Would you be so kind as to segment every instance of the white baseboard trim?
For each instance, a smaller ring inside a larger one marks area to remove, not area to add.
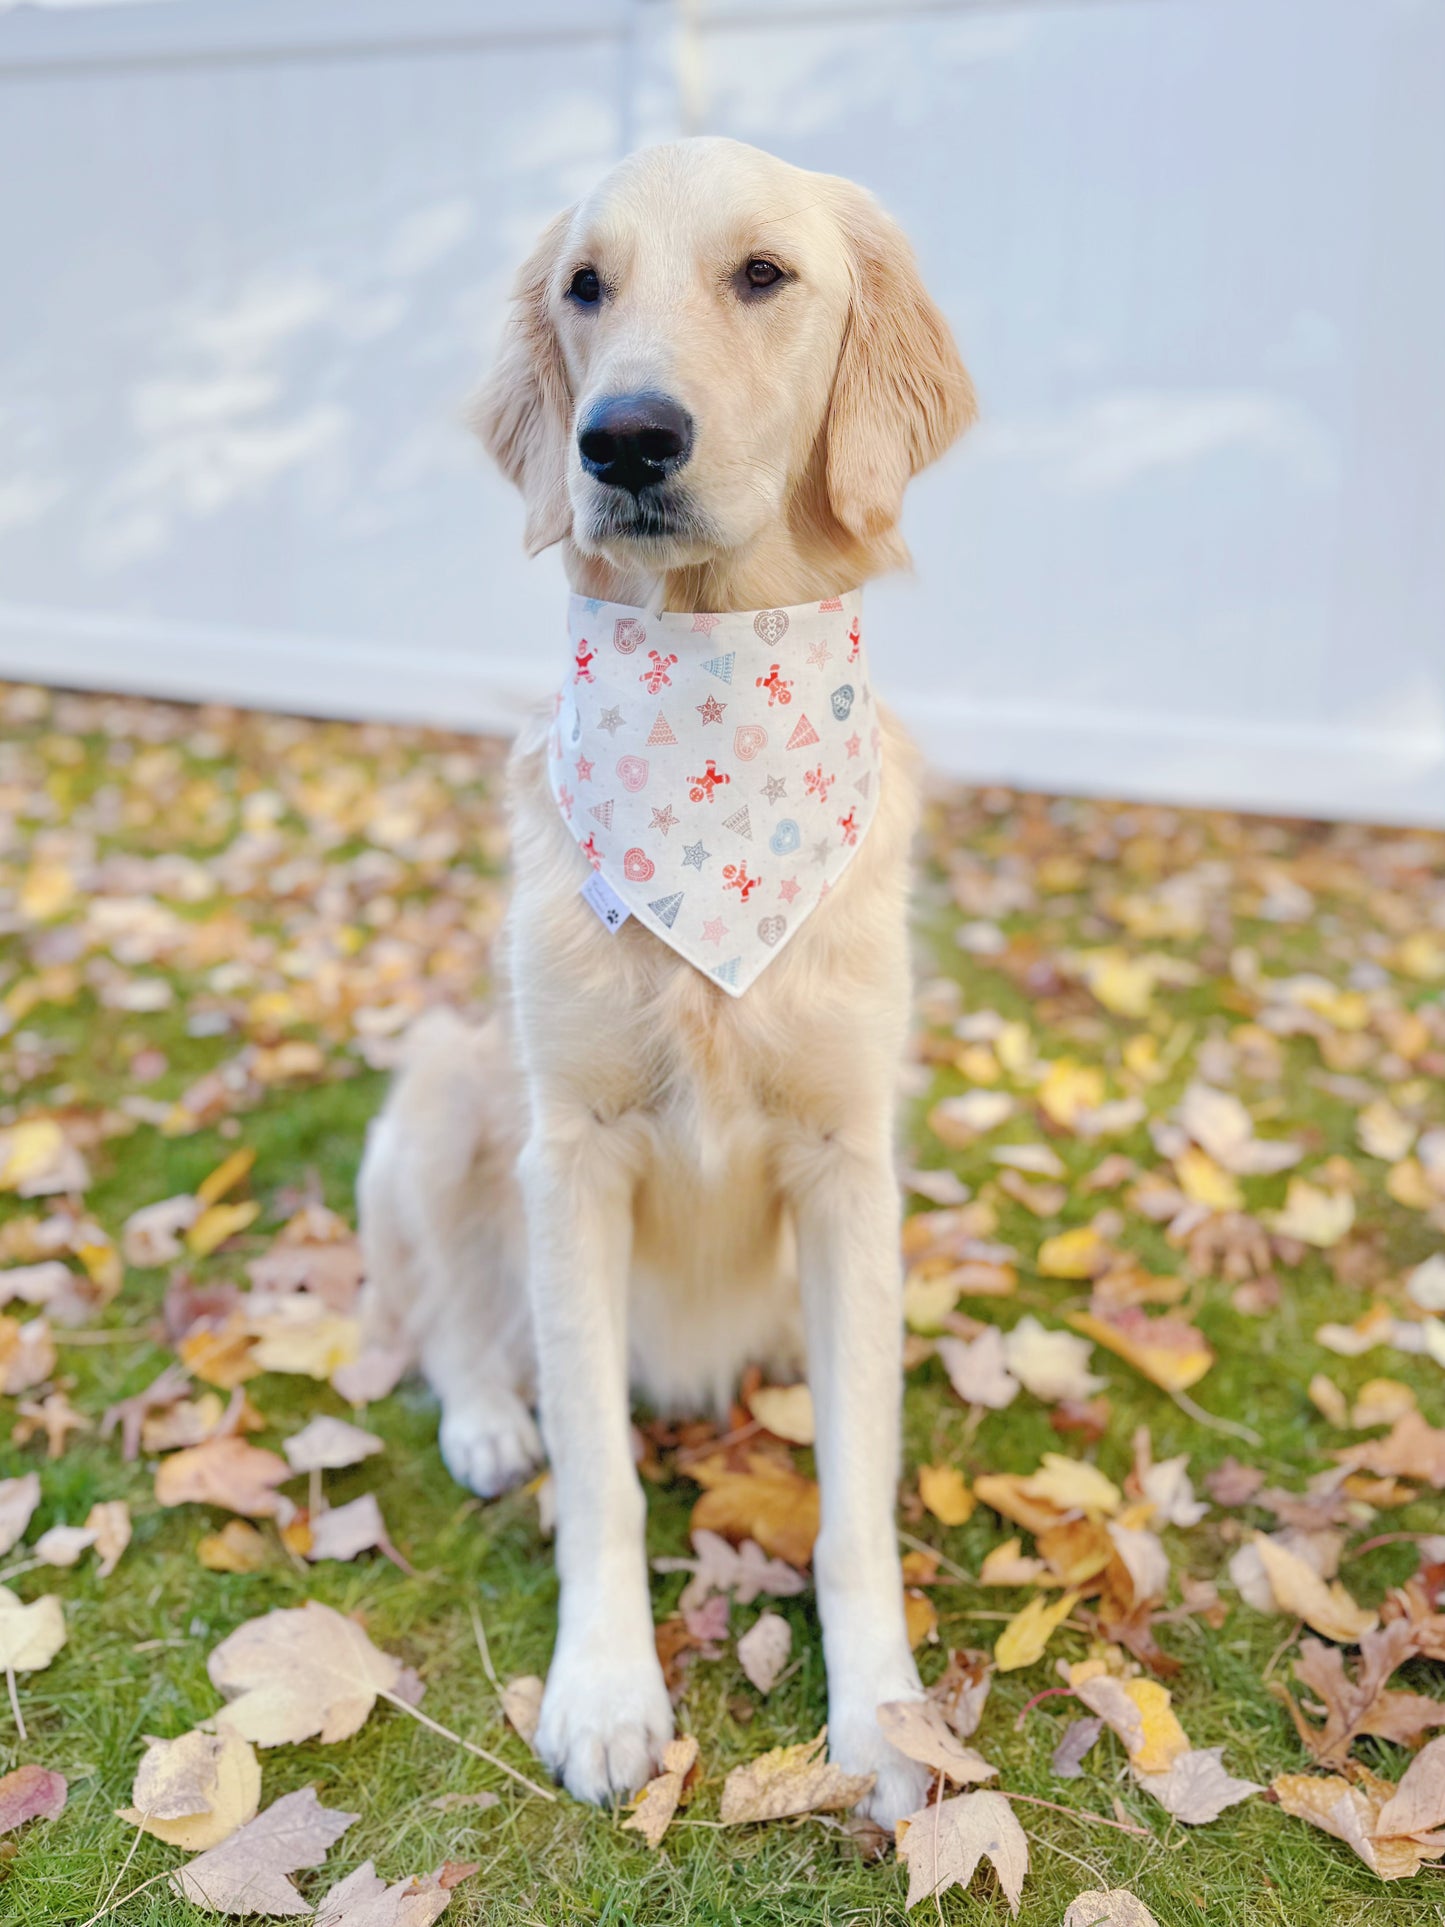
[[[937,770],[968,781],[1008,783],[1031,789],[1369,822],[1445,827],[1445,729],[1433,727],[1410,733],[1293,726],[1252,720],[970,701],[903,689],[891,702]],[[451,729],[510,733],[549,685],[527,665],[497,665],[449,651],[231,629],[0,604],[0,678],[331,717],[431,724]]]

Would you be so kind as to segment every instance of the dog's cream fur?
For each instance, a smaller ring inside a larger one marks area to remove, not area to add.
[[[628,1385],[660,1407],[722,1410],[745,1364],[808,1374],[814,1397],[823,1513],[814,1566],[830,1686],[830,1744],[836,1760],[879,1777],[868,1807],[885,1824],[919,1804],[926,1775],[883,1741],[875,1707],[920,1690],[905,1630],[893,1518],[901,1373],[894,1095],[909,1005],[906,878],[917,791],[914,753],[889,722],[880,813],[839,887],[744,997],[735,1001],[635,924],[609,935],[577,896],[588,867],[550,798],[538,725],[512,757],[515,886],[507,934],[509,995],[480,1032],[438,1013],[415,1030],[402,1075],[370,1138],[360,1188],[373,1329],[411,1344],[442,1402],[442,1451],[457,1478],[487,1495],[524,1476],[542,1452],[528,1408],[535,1389],[556,1484],[560,1621],[536,1745],[573,1794],[597,1801],[636,1789],[654,1767],[673,1720],[653,1641],[641,1493],[632,1462]],[[905,482],[959,434],[973,412],[970,383],[899,233],[860,189],[723,140],[652,148],[621,164],[582,205],[553,221],[521,274],[508,344],[477,412],[481,436],[526,499],[530,548],[562,540],[578,591],[681,609],[748,609],[820,599],[907,560],[897,528]],[[574,425],[595,397],[647,389],[675,395],[696,419],[695,452],[677,479],[688,510],[686,533],[639,541],[608,524],[609,490],[581,470]],[[738,292],[738,271],[754,256],[777,262],[791,278],[762,302]],[[579,265],[601,273],[607,299],[583,311],[565,293]]]

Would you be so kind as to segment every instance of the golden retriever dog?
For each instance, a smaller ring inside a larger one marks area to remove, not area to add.
[[[865,1809],[886,1826],[921,1803],[928,1775],[884,1741],[876,1707],[921,1692],[905,1626],[894,1512],[899,1465],[901,1309],[894,1114],[910,1001],[906,870],[916,811],[917,759],[895,724],[883,715],[877,815],[839,884],[743,996],[733,996],[635,921],[611,933],[578,896],[589,866],[548,787],[545,718],[517,744],[509,771],[515,881],[505,942],[507,988],[497,1015],[478,1031],[437,1013],[415,1028],[397,1085],[370,1136],[359,1188],[372,1332],[409,1346],[441,1400],[441,1451],[456,1478],[484,1496],[502,1491],[549,1456],[555,1487],[560,1620],[536,1741],[540,1755],[575,1797],[601,1803],[636,1790],[655,1768],[674,1721],[655,1645],[629,1390],[663,1411],[723,1411],[745,1365],[809,1379],[822,1505],[814,1568],[829,1684],[830,1752],[846,1769],[877,1775]],[[898,527],[906,482],[951,445],[974,413],[970,381],[901,233],[863,190],[724,139],[697,139],[638,152],[548,227],[520,273],[505,348],[475,412],[482,441],[524,497],[529,551],[562,542],[574,592],[649,609],[767,612],[833,597],[908,561]]]

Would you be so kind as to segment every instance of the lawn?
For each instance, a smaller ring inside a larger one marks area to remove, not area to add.
[[[1317,1342],[1321,1324],[1354,1322],[1377,1298],[1415,1320],[1400,1280],[1445,1243],[1445,1202],[1407,1138],[1445,1123],[1445,837],[940,787],[928,807],[916,900],[920,1013],[905,1113],[905,1163],[961,1178],[1017,1281],[1009,1296],[961,1299],[955,1320],[1063,1322],[1089,1301],[1088,1281],[1040,1275],[1042,1242],[1093,1222],[1107,1248],[1174,1292],[1216,1357],[1188,1395],[1203,1413],[1252,1428],[1257,1446],[1215,1427],[1099,1346],[1108,1422],[1095,1442],[1053,1429],[1050,1406],[1025,1392],[1003,1410],[969,1409],[924,1341],[907,1380],[902,1530],[942,1554],[920,1666],[930,1681],[954,1647],[988,1647],[1029,1592],[975,1583],[984,1556],[1018,1532],[985,1505],[950,1529],[917,1503],[917,1467],[1029,1473],[1051,1449],[1085,1455],[1122,1483],[1142,1426],[1157,1458],[1187,1452],[1196,1486],[1233,1455],[1294,1494],[1361,1435],[1326,1418],[1306,1389],[1323,1372],[1352,1401],[1366,1381],[1388,1376],[1440,1417],[1441,1364],[1392,1347],[1344,1357]],[[261,1212],[214,1254],[185,1262],[196,1286],[237,1281],[307,1197],[349,1217],[363,1137],[404,1022],[435,999],[485,1009],[489,950],[506,900],[500,746],[465,738],[11,689],[0,698],[0,1119],[56,1118],[88,1167],[82,1210],[115,1243],[137,1208],[190,1191],[238,1146],[255,1150],[247,1187]],[[425,1713],[526,1771],[539,1769],[503,1720],[473,1632],[476,1606],[501,1678],[546,1672],[557,1588],[533,1493],[483,1505],[452,1483],[437,1453],[435,1405],[411,1382],[359,1414],[386,1452],[327,1479],[333,1504],[373,1492],[409,1572],[376,1553],[308,1568],[277,1540],[256,1572],[209,1571],[196,1548],[227,1516],[207,1505],[158,1506],[153,1455],[126,1464],[115,1435],[73,1431],[60,1458],[10,1438],[20,1401],[0,1397],[0,1477],[40,1471],[42,1503],[3,1580],[45,1526],[82,1521],[95,1500],[128,1500],[135,1537],[107,1580],[93,1560],[16,1575],[20,1597],[61,1596],[69,1640],[51,1665],[18,1680],[28,1743],[0,1710],[0,1772],[32,1760],[68,1776],[68,1806],[0,1842],[0,1918],[30,1927],[204,1919],[159,1881],[112,1913],[96,1911],[184,1858],[120,1820],[146,1735],[176,1736],[218,1710],[205,1658],[243,1620],[314,1597],[352,1614],[426,1680]],[[906,1875],[891,1857],[871,1861],[833,1818],[722,1828],[717,1805],[727,1771],[769,1747],[813,1736],[825,1718],[825,1683],[811,1593],[775,1603],[792,1626],[796,1667],[766,1700],[746,1682],[731,1646],[688,1667],[678,1722],[700,1740],[704,1776],[656,1854],[614,1816],[539,1798],[398,1711],[381,1705],[353,1738],[266,1751],[262,1803],[306,1784],[359,1817],[320,1871],[298,1877],[309,1899],[368,1856],[392,1880],[454,1860],[480,1863],[453,1895],[447,1923],[902,1921]],[[1191,1830],[1134,1784],[1121,1742],[1105,1731],[1080,1778],[1058,1778],[1050,1757],[1079,1704],[1064,1696],[1031,1703],[1090,1642],[1071,1621],[1038,1663],[998,1676],[975,1740],[1019,1804],[1033,1859],[1019,1920],[1054,1927],[1080,1889],[1129,1887],[1160,1921],[1349,1926],[1445,1918],[1445,1887],[1431,1870],[1386,1886],[1346,1847],[1256,1796]],[[1222,1746],[1230,1772],[1263,1783],[1311,1763],[1271,1685],[1289,1684],[1298,1622],[1240,1601],[1225,1566],[1267,1511],[1215,1504],[1200,1525],[1163,1534],[1174,1572],[1218,1579],[1228,1617],[1161,1625],[1176,1712],[1195,1747]],[[1301,1146],[1299,1170],[1354,1218],[1324,1249],[1286,1240],[1254,1267],[1221,1260],[1285,1200],[1290,1173],[1240,1177],[1237,1204],[1195,1214],[1236,1236],[1190,1250],[1142,1205],[1186,1165],[1168,1124],[1193,1077],[1240,1095],[1265,1135]],[[173,1359],[161,1318],[170,1269],[139,1269],[85,1326],[58,1330],[57,1382],[92,1423]],[[1417,1567],[1416,1535],[1442,1530],[1438,1496],[1423,1486],[1349,1520],[1341,1575],[1356,1601],[1375,1607]],[[352,1413],[324,1382],[268,1371],[246,1384],[272,1447],[318,1412]],[[685,1554],[697,1488],[664,1456],[648,1489],[650,1550]],[[1041,1067],[1063,1063],[1090,1106],[1138,1098],[1103,1137],[1040,1105]],[[0,1197],[0,1265],[32,1257],[35,1227],[65,1199]],[[955,1128],[937,1105],[974,1087],[1014,1098],[992,1129]],[[940,1902],[948,1922],[1008,1918],[992,1874]],[[1355,1756],[1394,1781],[1410,1756],[1391,1742],[1362,1739]],[[1440,1663],[1413,1659],[1394,1684],[1440,1695]],[[1111,1156],[1134,1168],[1103,1190],[1084,1182]],[[658,1620],[675,1610],[681,1576],[655,1582]],[[442,1795],[496,1793],[491,1807],[438,1807]],[[1025,1146],[1022,1172],[993,1154]],[[761,1609],[733,1608],[734,1635]]]

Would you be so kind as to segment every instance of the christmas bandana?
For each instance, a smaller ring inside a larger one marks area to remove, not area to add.
[[[834,886],[864,840],[878,804],[882,741],[861,636],[861,592],[854,591],[813,605],[723,614],[657,613],[573,595],[568,611],[572,665],[558,697],[548,744],[549,777],[558,806],[595,872],[582,892],[602,920],[614,929],[629,915],[734,996],[744,992]]]

